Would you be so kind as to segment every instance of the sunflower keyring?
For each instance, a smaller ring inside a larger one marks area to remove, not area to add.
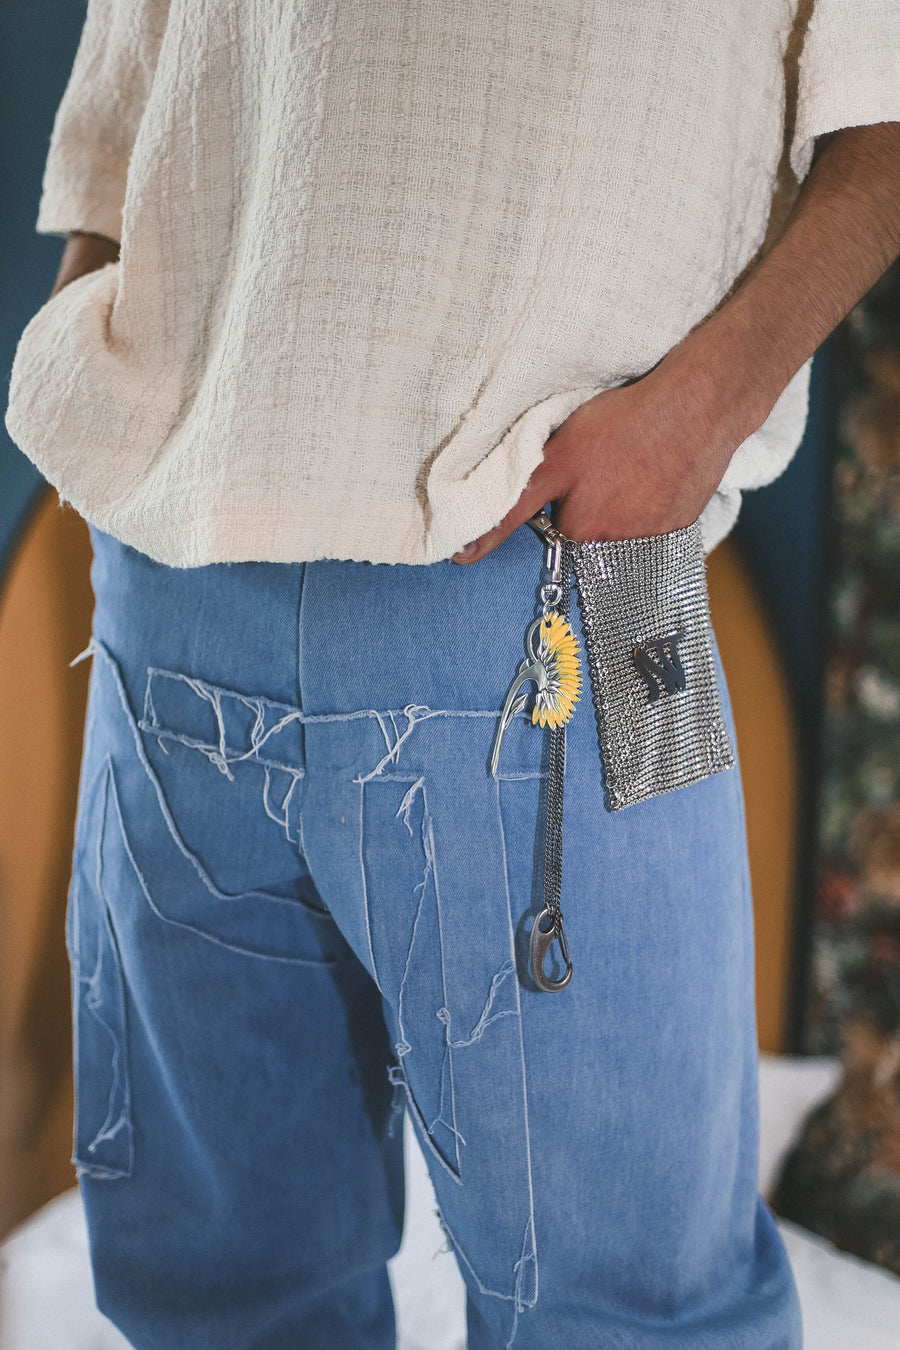
[[[504,699],[489,762],[490,774],[496,775],[503,736],[512,719],[525,710],[530,694],[527,685],[535,685],[531,724],[549,728],[549,771],[548,775],[543,908],[533,923],[530,939],[530,962],[532,977],[538,988],[551,993],[565,988],[571,980],[573,972],[561,907],[563,777],[565,766],[565,728],[582,689],[578,642],[568,620],[571,569],[570,544],[542,509],[527,522],[544,540],[547,580],[539,587],[542,613],[529,624],[524,637],[525,658],[520,664]],[[546,976],[544,965],[549,950],[557,940],[565,969],[559,980]]]

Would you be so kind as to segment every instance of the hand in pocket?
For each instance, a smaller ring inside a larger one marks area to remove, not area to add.
[[[548,501],[559,503],[554,524],[573,541],[613,540],[665,534],[693,523],[713,496],[738,445],[765,420],[767,410],[739,370],[717,369],[716,354],[701,328],[670,351],[652,371],[632,383],[604,391],[576,408],[546,441],[543,460],[533,472],[521,496],[499,524],[454,556],[456,562],[473,562],[485,556]]]

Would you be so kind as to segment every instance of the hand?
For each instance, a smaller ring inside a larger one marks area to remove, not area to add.
[[[498,525],[453,558],[469,563],[483,557],[547,501],[559,502],[556,524],[573,539],[625,538],[665,532],[692,523],[712,497],[735,450],[764,420],[792,376],[895,258],[900,250],[900,122],[846,127],[819,139],[815,160],[779,237],[717,312],[679,344],[651,372],[633,384],[605,392],[580,407],[547,439],[542,463],[535,469],[518,501]]]
[[[738,364],[722,360],[703,328],[674,348],[652,371],[634,383],[603,392],[576,409],[546,441],[543,460],[533,472],[517,502],[497,525],[452,558],[467,563],[482,559],[549,500],[558,503],[554,521],[563,533],[574,540],[631,538],[665,533],[692,523],[711,499],[737,446],[763,421],[768,409],[748,407],[748,396],[736,388]]]

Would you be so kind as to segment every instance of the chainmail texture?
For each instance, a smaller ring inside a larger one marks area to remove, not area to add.
[[[734,765],[734,755],[722,715],[714,658],[705,564],[699,521],[663,535],[624,540],[570,543],[610,809],[616,810],[697,781]]]

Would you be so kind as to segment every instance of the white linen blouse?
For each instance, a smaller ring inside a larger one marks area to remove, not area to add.
[[[848,125],[900,119],[900,0],[814,0],[748,0],[204,0],[90,0],[83,35],[53,130],[37,223],[39,232],[94,231],[121,242],[120,260],[77,279],[46,303],[25,327],[15,356],[6,421],[12,438],[85,518],[161,562],[179,567],[234,560],[304,561],[323,557],[418,564],[442,559],[498,522],[520,494],[550,434],[582,401],[644,373],[715,308],[764,242],[785,135],[785,52],[792,29],[801,39],[797,117],[788,149],[795,176],[807,173],[815,136]],[[737,450],[701,521],[707,551],[732,528],[743,491],[777,477],[797,448],[806,416],[807,366],[787,387],[766,423]]]

